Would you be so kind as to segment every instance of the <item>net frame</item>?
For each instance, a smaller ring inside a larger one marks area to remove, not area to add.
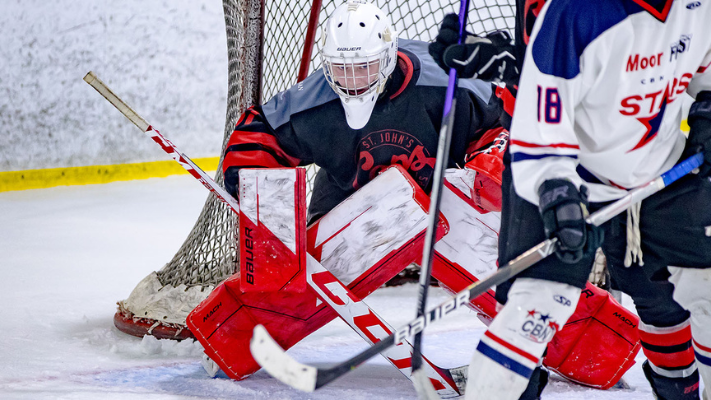
[[[228,56],[228,90],[225,127],[221,156],[215,179],[218,184],[223,185],[222,164],[226,144],[238,119],[245,109],[277,94],[321,68],[318,39],[321,35],[321,26],[343,0],[280,0],[276,1],[254,0],[223,0]],[[188,237],[172,259],[159,270],[151,273],[137,285],[126,300],[119,301],[114,323],[119,330],[135,336],[150,334],[159,338],[182,339],[193,337],[185,325],[185,319],[190,311],[209,295],[216,285],[238,271],[237,216],[214,196],[210,195]],[[417,0],[399,1],[375,0],[375,4],[391,17],[393,25],[401,38],[433,41],[444,14],[457,12],[460,1],[439,1]],[[483,34],[500,29],[508,30],[513,36],[515,5],[514,0],[475,0],[470,2],[470,15],[467,30],[476,34]],[[309,199],[317,169],[311,165],[307,170],[307,190]]]

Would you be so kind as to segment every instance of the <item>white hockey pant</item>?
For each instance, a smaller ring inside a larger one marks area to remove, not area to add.
[[[533,371],[539,363],[548,343],[574,312],[582,289],[565,284],[530,278],[518,278],[513,284],[508,294],[508,302],[493,321],[479,342],[468,371],[468,385],[466,391],[466,400],[478,399],[517,400],[526,388]]]
[[[711,268],[700,269],[669,267],[670,274],[669,281],[675,285],[673,298],[691,313],[691,325],[693,344],[698,370],[705,387],[704,394],[704,399],[711,399]]]

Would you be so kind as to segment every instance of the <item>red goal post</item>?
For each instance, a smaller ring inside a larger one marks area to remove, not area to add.
[[[267,100],[322,67],[318,55],[321,25],[342,1],[324,0],[223,0],[228,56],[228,94],[223,148],[238,118],[247,107]],[[188,237],[172,259],[158,271],[152,272],[137,285],[126,300],[119,301],[114,323],[121,331],[136,336],[151,334],[159,338],[183,339],[193,337],[184,324],[188,313],[207,296],[216,285],[237,271],[238,260],[236,214],[214,197],[210,196]],[[375,4],[391,16],[392,21],[401,38],[433,41],[444,14],[458,11],[459,1],[397,0],[375,0]],[[470,4],[468,31],[479,34],[507,28],[513,35],[515,6],[514,0],[473,0]],[[308,166],[307,173],[309,195],[316,168]],[[221,163],[214,180],[222,185]]]

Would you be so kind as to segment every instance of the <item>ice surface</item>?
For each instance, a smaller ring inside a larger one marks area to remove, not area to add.
[[[383,359],[378,357],[351,373],[314,393],[302,393],[285,386],[262,371],[241,382],[209,378],[200,365],[201,348],[197,343],[167,341],[127,336],[113,327],[112,320],[116,301],[126,298],[137,282],[150,272],[163,266],[180,246],[197,218],[208,192],[190,176],[176,176],[170,178],[0,193],[0,333],[0,399],[189,399],[416,399],[412,384]],[[428,328],[425,337],[425,355],[442,367],[454,367],[468,363],[477,340],[485,329],[472,312],[463,310]],[[308,337],[288,352],[300,361],[324,366],[344,360],[364,348],[364,342],[342,322],[337,320]],[[641,372],[642,354],[625,378],[633,389],[622,391],[600,391],[575,385],[554,377],[542,398],[559,400],[652,399],[651,391]],[[404,324],[415,316],[416,286],[380,289],[367,299],[370,306],[394,326]],[[431,304],[438,304],[447,297],[440,289],[431,293]]]

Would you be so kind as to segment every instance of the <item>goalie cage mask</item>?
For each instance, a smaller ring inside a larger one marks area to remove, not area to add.
[[[393,28],[388,16],[377,7],[364,1],[349,1],[337,8],[327,22],[321,38],[321,56],[324,74],[331,88],[338,94],[344,109],[348,125],[353,129],[362,129],[367,123],[379,96],[383,91],[388,78],[394,70],[397,59],[397,33]]]

